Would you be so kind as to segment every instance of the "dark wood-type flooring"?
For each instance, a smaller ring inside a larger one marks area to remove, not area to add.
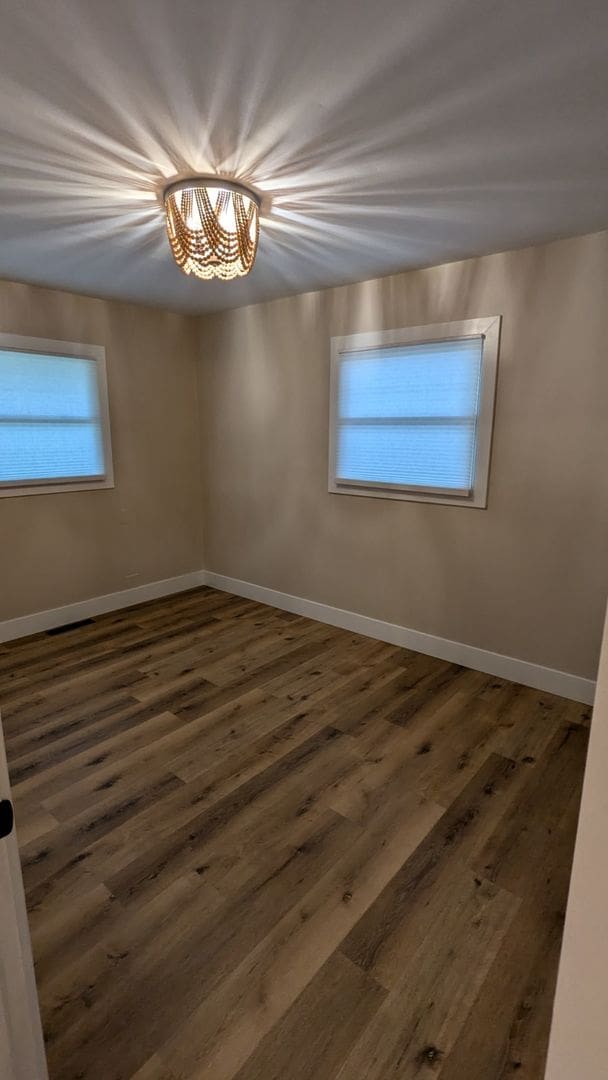
[[[0,698],[10,766],[51,1080],[410,1080],[542,1080],[588,732],[588,707],[204,588],[95,619],[88,625],[0,646]]]

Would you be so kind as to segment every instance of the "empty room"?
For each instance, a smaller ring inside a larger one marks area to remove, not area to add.
[[[603,0],[223,0],[0,0],[0,1080],[607,1080],[608,635],[602,648],[608,584],[608,10]]]

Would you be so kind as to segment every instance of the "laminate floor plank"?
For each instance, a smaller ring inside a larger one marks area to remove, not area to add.
[[[95,998],[88,1010],[64,1037],[60,1051],[72,1061],[76,1076],[80,1068],[87,1066],[87,1075],[105,1080],[104,1048],[109,1044],[117,1060],[134,1071],[149,1055],[157,1036],[132,990],[143,981],[153,989],[147,1001],[165,1038],[170,1037],[182,1022],[184,1010],[200,1004],[213,990],[227,969],[235,967],[243,955],[247,955],[304,893],[310,881],[326,872],[353,834],[353,826],[333,816],[312,830],[307,841],[285,855],[280,864],[269,873],[257,872],[243,884],[238,894],[212,907],[200,904],[197,895],[181,920],[167,926],[166,937],[156,930],[156,948],[141,947],[133,954],[128,923],[124,928],[116,920],[109,942],[109,953],[116,958],[114,970],[107,966],[95,983]],[[165,954],[170,949],[172,964],[166,965]]]
[[[577,798],[571,798],[565,817],[554,835],[554,840],[536,851],[536,872],[529,876],[527,893],[503,940],[501,948],[480,988],[474,1004],[442,1071],[442,1080],[469,1080],[471,1064],[474,1060],[478,1080],[505,1080],[514,1075],[530,1080],[542,1077],[556,981],[570,871],[569,860],[575,839],[578,811]]]
[[[416,1080],[433,1075],[445,1080],[542,1080],[591,713],[585,706],[205,587],[107,614],[57,634],[41,634],[0,646],[0,697],[51,1080]]]
[[[422,933],[412,939],[406,952],[401,948],[399,971],[394,972],[392,989],[361,1037],[355,1042],[343,1067],[336,1075],[343,1080],[409,1080],[441,1071],[442,1062],[447,1059],[487,972],[513,919],[517,917],[518,900],[487,882],[478,886],[462,872],[455,875],[452,884]],[[470,1076],[478,1076],[472,1060]]]
[[[351,1047],[379,1007],[386,995],[382,988],[338,953],[333,953],[284,1017],[261,1042],[258,1048],[237,1074],[237,1080],[284,1080],[288,1076],[292,1080],[332,1080]],[[327,1014],[332,1013],[332,1024],[327,1023]]]
[[[381,811],[342,854],[333,867],[304,897],[236,968],[229,972],[213,994],[188,1018],[160,1053],[181,1079],[192,1076],[212,1077],[216,1080],[230,1080],[308,984],[436,821],[442,811],[418,793],[395,782]]]
[[[583,728],[572,724],[560,727],[536,766],[522,766],[527,772],[527,781],[516,804],[510,813],[502,819],[477,855],[474,864],[479,873],[519,896],[526,897],[534,887],[538,877],[539,860],[542,866],[542,853],[560,847],[561,827],[570,812],[572,803],[579,805],[588,732]]]
[[[434,903],[450,892],[452,876],[462,867],[471,862],[504,814],[509,812],[521,788],[521,771],[513,761],[492,754],[449,809],[442,814],[436,824],[354,928],[342,945],[342,951],[383,985],[392,988],[409,951],[420,921],[432,916]]]

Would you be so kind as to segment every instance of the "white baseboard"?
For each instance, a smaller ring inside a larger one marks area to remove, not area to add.
[[[572,674],[446,639],[342,609],[208,571],[200,570],[66,605],[0,622],[0,642],[12,640],[172,594],[205,585],[386,642],[410,649],[509,680],[588,704],[593,704],[596,682]]]
[[[87,599],[56,608],[31,614],[0,622],[0,642],[7,641],[34,634],[84,619],[197,587],[205,584],[203,571],[195,571],[178,576],[133,587],[112,593]]]
[[[463,643],[453,641],[342,609],[208,571],[203,571],[201,583],[334,626],[413,650],[512,681],[587,704],[594,703],[595,681],[565,672],[489,651]]]

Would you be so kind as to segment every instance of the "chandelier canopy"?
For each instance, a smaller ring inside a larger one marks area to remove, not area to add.
[[[242,184],[217,177],[199,176],[171,183],[164,192],[164,199],[168,237],[176,263],[184,273],[204,279],[219,278],[225,280],[248,274],[253,266],[258,245],[260,200],[256,193]]]

